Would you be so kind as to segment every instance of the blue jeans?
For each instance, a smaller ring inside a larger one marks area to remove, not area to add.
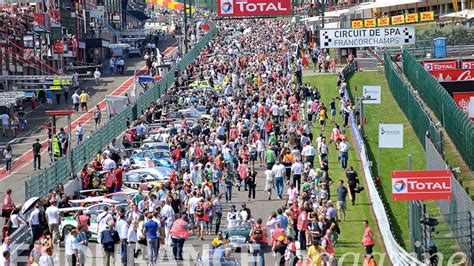
[[[225,192],[226,201],[231,201],[232,199],[232,185],[227,185],[226,183],[225,187],[226,185],[226,194]]]
[[[258,257],[260,257],[260,265],[263,266],[265,265],[264,252],[264,248],[265,244],[263,243],[258,243],[258,249],[256,248],[253,253],[254,258],[254,262],[253,265],[256,266],[257,266]]]
[[[340,152],[340,156],[341,164],[342,168],[345,169],[347,168],[348,154],[348,152]]]
[[[155,238],[157,239],[148,239],[147,241],[148,257],[149,263],[156,263],[157,260],[159,255],[159,249],[160,245],[159,238]]]
[[[13,161],[11,157],[7,159],[5,159],[6,165],[6,169],[7,171],[11,171],[12,167],[12,161]]]
[[[126,240],[122,240],[121,243],[121,248],[120,252],[121,260],[123,264],[123,265],[127,265],[127,250],[128,244]]]
[[[183,257],[182,255],[185,239],[172,238],[173,246],[173,254],[175,259],[182,259]]]
[[[280,176],[279,177],[275,177],[275,189],[277,193],[278,197],[282,198],[283,197],[284,187],[284,177]]]

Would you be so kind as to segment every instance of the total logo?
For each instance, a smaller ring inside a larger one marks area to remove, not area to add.
[[[407,191],[407,184],[406,179],[393,179],[392,181],[393,191],[397,193],[406,193]]]
[[[220,1],[220,5],[221,13],[223,14],[230,15],[228,14],[233,14],[234,12],[233,0],[222,0]]]

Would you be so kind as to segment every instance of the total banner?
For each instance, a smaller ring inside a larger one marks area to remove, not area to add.
[[[320,32],[321,48],[338,48],[361,47],[383,46],[387,47],[396,46],[411,45],[415,43],[415,31],[413,26],[405,26],[401,27],[393,27],[362,29],[335,29],[321,30]]]
[[[291,13],[291,0],[278,0],[274,1],[270,0],[218,0],[218,17],[231,17],[254,16],[288,15],[292,14]]]
[[[456,103],[467,116],[473,121],[474,121],[474,91],[470,92],[453,92],[453,98]]]
[[[452,200],[452,188],[451,183],[452,175],[450,170],[432,170],[430,171],[394,171],[391,173],[392,193],[392,200]]]
[[[437,70],[429,71],[430,74],[436,78],[439,82],[454,81],[460,81],[473,80],[474,74],[474,69],[458,69],[450,70],[452,69],[448,70]]]
[[[449,70],[447,69],[453,70],[457,69],[457,64],[455,60],[450,60],[446,61],[427,61],[423,62],[423,66],[427,71],[438,70]]]
[[[474,69],[474,60],[465,60],[461,61],[461,68],[464,69]]]

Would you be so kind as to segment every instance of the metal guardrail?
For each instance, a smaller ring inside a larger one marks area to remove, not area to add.
[[[25,197],[29,198],[35,196],[42,197],[60,183],[66,183],[71,176],[70,173],[75,173],[79,172],[84,163],[91,161],[98,151],[102,149],[116,137],[126,130],[126,120],[133,121],[153,102],[160,98],[173,83],[176,68],[181,72],[193,61],[200,52],[208,43],[216,31],[216,26],[212,24],[211,30],[184,56],[181,61],[174,66],[157,84],[146,93],[141,96],[136,102],[129,106],[122,112],[115,116],[93,134],[91,138],[85,141],[71,150],[71,164],[72,170],[68,168],[67,158],[61,158],[41,173],[33,176],[26,183]]]
[[[10,247],[11,261],[16,263],[21,262],[26,262],[28,259],[28,253],[33,237],[31,229],[29,225],[23,224],[9,237],[12,241]],[[17,259],[21,256],[26,256],[26,261],[21,261]]]

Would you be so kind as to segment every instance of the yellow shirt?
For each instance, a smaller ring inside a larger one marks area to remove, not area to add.
[[[80,93],[79,99],[81,103],[83,102],[87,102],[89,97],[87,93],[82,93],[81,95]]]
[[[215,248],[223,246],[221,247],[225,248],[227,246],[228,242],[228,240],[224,239],[222,239],[222,240],[217,237],[212,241],[212,246]]]
[[[326,118],[326,110],[322,109],[319,111],[319,117],[320,121],[324,121]]]
[[[323,258],[324,253],[325,255],[325,250],[321,247],[320,246],[316,247],[313,244],[310,248],[309,246],[308,252],[307,252],[310,265],[313,266],[317,266],[321,265]]]

